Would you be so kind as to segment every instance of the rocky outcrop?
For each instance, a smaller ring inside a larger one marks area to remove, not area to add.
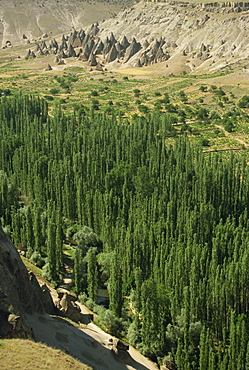
[[[190,5],[193,7],[199,8],[210,9],[214,10],[215,9],[219,10],[220,9],[226,10],[226,12],[236,12],[245,11],[249,9],[249,3],[247,2],[233,2],[229,1],[225,2],[221,2],[201,3],[193,3],[181,1],[163,0],[145,0],[145,2],[158,3],[165,3],[169,5],[174,5],[184,7],[186,7]]]
[[[81,310],[77,303],[75,302],[77,298],[72,295],[68,292],[63,292],[65,293],[60,293],[58,294],[58,298],[56,304],[56,306],[58,310],[58,314],[64,317],[68,317],[69,318],[75,322],[81,322],[82,315],[81,314]]]
[[[52,69],[51,65],[49,63],[45,69],[45,71],[51,71]]]
[[[33,332],[32,328],[27,320],[23,314],[22,316],[18,315],[12,314],[7,311],[0,310],[0,338],[10,339],[11,338],[32,339],[33,339]]]
[[[118,60],[131,66],[145,66],[167,60],[170,67],[174,67],[176,63],[187,66],[188,63],[195,67],[187,69],[190,71],[204,71],[211,72],[219,69],[226,65],[238,63],[246,65],[249,55],[249,41],[248,37],[249,29],[249,10],[248,3],[214,3],[206,4],[169,1],[159,1],[155,3],[149,1],[135,4],[132,8],[128,8],[121,12],[113,19],[102,22],[99,26],[100,30],[99,37],[105,39],[112,31],[116,38],[120,35],[125,36],[128,41],[135,37],[141,45],[141,49],[128,59]]]
[[[161,364],[160,370],[177,370],[177,368],[176,364],[173,363],[173,362],[166,359],[163,359],[162,362],[162,366]]]
[[[32,330],[24,314],[31,314],[35,312],[43,313],[48,308],[44,303],[48,298],[45,299],[45,295],[40,287],[34,274],[28,272],[19,255],[8,236],[4,233],[2,228],[0,226],[0,338],[6,337],[9,338],[13,337],[18,338],[27,338],[32,336]],[[53,311],[53,303],[49,308],[49,312]]]
[[[108,54],[106,55],[106,59],[105,59],[107,63],[109,63],[115,60],[118,56],[118,52],[114,43],[111,47],[111,48]]]
[[[95,67],[99,64],[111,63],[118,68],[125,64],[130,67],[141,67],[168,61],[167,66],[172,67],[176,62],[182,64],[184,71],[192,72],[205,69],[209,72],[249,58],[249,40],[247,36],[249,29],[249,12],[228,15],[224,17],[215,15],[216,9],[240,9],[240,3],[222,3],[223,5],[219,3],[210,3],[206,6],[198,3],[191,3],[172,1],[154,3],[150,2],[141,2],[125,10],[117,15],[114,20],[107,20],[100,23],[95,23],[85,29],[78,31],[74,28],[69,35],[63,35],[61,42],[42,38],[34,50],[30,49],[26,56],[27,60],[39,55],[56,54],[58,63],[67,58],[72,57],[84,62],[88,62],[88,66]],[[246,9],[247,4],[242,7]]]
[[[133,38],[131,43],[127,49],[125,55],[125,61],[123,62],[126,62],[141,49],[141,44],[138,42],[137,42],[135,38]]]
[[[6,40],[10,40],[13,46],[15,46],[21,43],[26,43],[29,39],[31,43],[36,40],[49,38],[52,35],[56,35],[64,33],[69,33],[73,25],[77,30],[81,27],[88,27],[90,23],[89,18],[94,22],[91,32],[93,36],[98,32],[98,21],[109,18],[114,12],[118,12],[125,5],[120,1],[113,3],[113,1],[105,2],[105,6],[99,6],[98,2],[88,2],[80,0],[68,0],[64,1],[58,0],[38,0],[34,1],[26,0],[0,0],[0,12],[1,16],[0,25],[0,48],[5,45]],[[126,0],[126,4],[129,2]],[[77,47],[75,43],[74,47]]]

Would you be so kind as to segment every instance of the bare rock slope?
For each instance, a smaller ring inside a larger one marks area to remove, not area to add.
[[[92,23],[109,17],[121,9],[122,3],[118,2],[115,4],[111,2],[96,1],[68,0],[0,0],[0,47],[10,44],[15,45],[20,43],[34,40],[46,35],[55,35],[67,32],[73,27],[78,28],[86,26]]]
[[[160,42],[160,54],[168,54],[169,57],[167,63],[176,63],[180,61],[184,65],[186,72],[202,70],[214,71],[223,67],[243,61],[244,65],[248,64],[249,50],[249,3],[212,3],[208,4],[194,3],[187,3],[174,1],[164,2],[145,2],[143,1],[120,13],[113,19],[109,19],[99,24],[100,31],[99,35],[103,41],[112,31],[117,38],[125,35],[130,41],[134,36],[143,46],[129,61],[129,66],[136,66],[143,65],[143,61],[149,58],[148,45],[156,42]]]

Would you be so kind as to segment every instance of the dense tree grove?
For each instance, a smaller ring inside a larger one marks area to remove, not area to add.
[[[234,155],[225,158],[217,154],[205,153],[191,146],[186,138],[177,138],[175,146],[168,145],[166,133],[172,122],[172,115],[159,112],[125,120],[115,116],[92,111],[88,113],[75,111],[65,116],[58,107],[53,117],[49,114],[46,102],[40,98],[17,95],[0,98],[0,215],[3,226],[8,230],[16,246],[25,249],[29,257],[42,266],[46,276],[53,280],[58,279],[63,262],[62,243],[67,234],[77,242],[74,259],[74,274],[75,290],[79,293],[84,290],[92,300],[96,301],[98,278],[107,283],[110,297],[110,311],[117,317],[126,317],[128,330],[127,336],[132,344],[152,358],[162,358],[167,356],[177,364],[179,370],[244,370],[249,369],[249,325],[248,321],[249,299],[249,172],[246,160],[237,159]],[[132,314],[127,316],[127,301]]]

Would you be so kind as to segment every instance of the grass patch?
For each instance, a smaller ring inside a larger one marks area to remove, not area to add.
[[[34,273],[38,278],[45,280],[42,274],[42,269],[41,269],[35,265],[29,260],[26,257],[22,256],[21,256],[21,258],[28,271],[30,271]]]
[[[62,370],[69,370],[67,369],[76,370],[91,370],[91,368],[59,350],[54,349],[49,347],[44,344],[40,343],[36,343],[32,341],[27,340],[15,339],[8,339],[1,341],[0,362],[0,366],[2,370],[19,369],[46,370],[51,370],[55,368]]]

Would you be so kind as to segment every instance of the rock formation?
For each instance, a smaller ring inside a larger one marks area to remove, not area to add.
[[[45,309],[43,304],[44,300],[44,294],[35,277],[32,273],[29,274],[12,242],[0,227],[0,324],[0,337],[5,337],[9,338],[13,337],[26,338],[32,336],[32,330],[24,314],[31,314],[35,312],[43,313]]]
[[[58,298],[56,304],[57,309],[59,310],[58,314],[62,316],[67,317],[76,322],[81,322],[81,312],[80,308],[75,301],[78,299],[68,292],[63,292],[58,294]]]
[[[162,362],[162,366],[161,364],[160,370],[177,370],[177,368],[176,364],[175,364],[172,362],[166,359],[163,359]]]
[[[52,69],[51,65],[49,63],[45,69],[45,71],[51,71]]]
[[[118,14],[115,19],[103,21],[102,23],[95,23],[85,29],[78,31],[74,28],[70,34],[62,36],[61,43],[55,40],[41,39],[34,49],[30,49],[26,55],[27,59],[48,54],[56,54],[57,62],[61,64],[64,59],[72,57],[95,67],[99,64],[118,62],[118,66],[126,64],[132,67],[139,67],[148,66],[155,63],[161,63],[169,60],[167,66],[174,65],[176,60],[185,65],[184,70],[191,72],[200,69],[205,68],[209,71],[221,68],[223,64],[219,61],[225,57],[226,65],[233,64],[242,60],[246,61],[249,56],[249,43],[247,35],[249,31],[249,8],[248,3],[214,3],[204,4],[173,1],[165,1],[159,2],[155,1],[140,2]],[[216,12],[231,12],[231,16],[217,17]],[[243,9],[244,13],[240,13],[239,9]]]

